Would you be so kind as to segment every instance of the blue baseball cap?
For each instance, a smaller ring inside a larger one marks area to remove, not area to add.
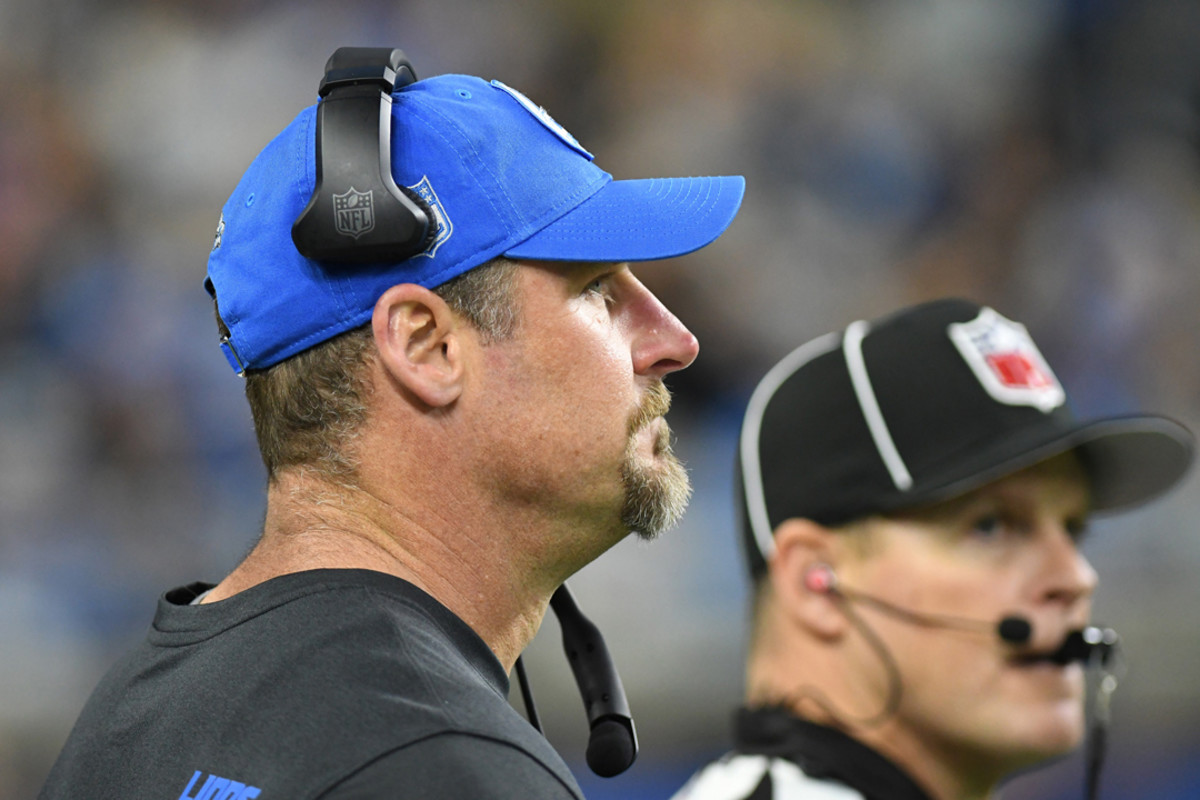
[[[431,289],[495,257],[557,261],[642,261],[669,258],[697,250],[715,240],[734,219],[744,193],[744,179],[739,176],[617,180],[594,164],[592,155],[544,111],[520,93],[499,82],[459,75],[444,75],[418,81],[393,92],[391,162],[395,183],[417,193],[433,211],[437,230],[425,250],[401,262],[347,265],[316,262],[299,253],[291,236],[293,223],[307,205],[315,184],[315,105],[306,109],[256,157],[223,208],[209,260],[205,287],[215,299],[229,335],[221,345],[234,370],[263,369],[370,320],[377,298],[392,285],[411,282]]]

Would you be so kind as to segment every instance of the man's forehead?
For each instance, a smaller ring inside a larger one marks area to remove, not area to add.
[[[629,262],[587,261],[555,261],[520,259],[515,261],[519,266],[532,269],[538,269],[567,274],[628,268]]]

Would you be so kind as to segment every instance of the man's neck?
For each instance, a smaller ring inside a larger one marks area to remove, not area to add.
[[[867,699],[853,671],[846,669],[838,654],[830,647],[798,646],[795,634],[781,633],[784,620],[770,615],[756,642],[747,670],[747,705],[751,707],[785,706],[798,718],[841,730],[887,759],[902,770],[934,800],[988,800],[1005,771],[984,757],[968,763],[951,748],[938,749],[927,744],[927,737],[916,733],[894,714],[883,721],[874,716],[886,707],[886,698]],[[810,687],[821,687],[818,693]]]
[[[987,800],[993,797],[995,788],[1004,773],[993,763],[960,764],[951,753],[937,751],[924,746],[921,737],[904,733],[896,723],[887,723],[867,731],[859,731],[854,734],[859,739],[898,764],[923,785],[934,800]]]
[[[205,603],[221,600],[277,576],[314,569],[367,569],[394,575],[417,586],[451,610],[480,635],[508,671],[539,628],[552,593],[564,578],[520,566],[535,561],[520,558],[511,550],[515,543],[500,529],[504,521],[478,514],[469,520],[421,505],[392,502],[352,484],[337,484],[298,470],[279,475],[269,486],[267,514],[262,537],[250,554],[205,599]]]

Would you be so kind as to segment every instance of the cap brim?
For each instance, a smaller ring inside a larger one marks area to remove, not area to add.
[[[1104,419],[1082,424],[1039,441],[1003,442],[988,452],[980,452],[968,472],[968,476],[948,481],[932,481],[923,489],[916,489],[908,504],[922,505],[949,499],[1062,453],[1074,451],[1079,454],[1090,479],[1092,511],[1111,512],[1130,508],[1146,503],[1170,489],[1187,473],[1194,459],[1194,440],[1187,428],[1165,417],[1151,416],[1129,416]]]
[[[1098,511],[1111,511],[1140,505],[1167,491],[1183,478],[1192,464],[1195,444],[1187,430],[1169,419],[1150,417],[1134,417],[1101,421],[1088,426],[1079,432],[1081,440],[1075,449],[1080,452],[1092,478],[1093,506]]]
[[[610,182],[585,201],[524,241],[503,253],[506,257],[541,260],[617,262],[665,259],[685,254],[706,246],[722,234],[732,221],[741,204],[745,183],[741,176],[704,177],[626,180]]]

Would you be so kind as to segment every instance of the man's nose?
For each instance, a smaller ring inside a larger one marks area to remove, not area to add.
[[[1075,539],[1063,528],[1054,533],[1047,542],[1046,583],[1043,592],[1044,599],[1068,605],[1072,605],[1092,595],[1098,583],[1098,575],[1086,557],[1081,553]]]
[[[659,378],[690,365],[698,355],[699,345],[697,339],[685,325],[666,308],[658,298],[639,282],[636,297],[630,309],[636,328],[633,339],[633,363],[635,373]]]

